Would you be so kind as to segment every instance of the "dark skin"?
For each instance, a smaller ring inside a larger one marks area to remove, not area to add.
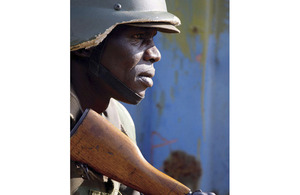
[[[100,63],[108,69],[112,74],[133,91],[143,97],[145,96],[145,92],[148,87],[152,87],[153,83],[152,78],[155,73],[153,63],[160,60],[161,56],[158,50],[154,44],[153,39],[157,32],[156,28],[144,28],[122,25],[113,30],[106,39],[107,42],[100,59]],[[88,71],[89,58],[93,49],[85,49],[73,52],[71,56],[71,82],[80,102],[83,110],[90,108],[99,113],[105,111],[111,98],[126,102],[122,94],[119,93],[113,89],[106,83],[101,80],[94,77]]]

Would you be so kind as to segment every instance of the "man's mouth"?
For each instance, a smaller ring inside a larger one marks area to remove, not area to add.
[[[151,87],[153,86],[153,82],[152,78],[154,77],[155,73],[155,69],[151,69],[151,70],[144,72],[142,72],[142,73],[138,75],[138,80],[139,80],[147,87]]]
[[[153,86],[153,82],[152,78],[145,76],[138,76],[138,79],[147,87],[152,87]]]

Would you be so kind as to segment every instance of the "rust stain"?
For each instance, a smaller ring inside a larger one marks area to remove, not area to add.
[[[196,190],[198,187],[198,182],[202,174],[202,170],[201,166],[200,161],[196,160],[195,156],[190,155],[185,152],[180,150],[176,150],[176,151],[171,152],[168,158],[164,161],[163,166],[163,171],[168,175],[179,181],[187,186],[192,189],[192,191]]]

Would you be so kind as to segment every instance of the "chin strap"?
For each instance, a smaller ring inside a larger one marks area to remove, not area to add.
[[[119,80],[106,68],[101,64],[100,65],[101,51],[104,49],[105,43],[103,43],[104,45],[102,48],[96,47],[93,51],[90,58],[89,63],[89,71],[98,78],[103,80],[115,90],[120,94],[131,104],[138,104],[144,97],[141,96],[136,93],[129,88]]]

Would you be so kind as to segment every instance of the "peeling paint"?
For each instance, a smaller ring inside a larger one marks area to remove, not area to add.
[[[205,14],[206,12],[206,7],[207,1],[192,0],[190,4],[183,1],[177,0],[167,0],[168,10],[172,13],[179,17],[181,21],[181,25],[177,28],[182,32],[178,36],[170,35],[166,35],[167,39],[171,42],[175,42],[181,50],[184,56],[191,58],[191,51],[195,50],[196,44],[195,40],[196,36],[200,35],[203,40],[203,33],[204,35],[206,25],[205,24],[207,19]]]
[[[170,96],[173,101],[175,97],[174,94],[174,87],[171,87],[170,90]]]
[[[175,43],[178,48],[182,51],[183,55],[191,60],[199,62],[200,66],[202,67],[201,84],[201,105],[205,105],[204,103],[206,72],[209,42],[209,37],[214,34],[218,44],[219,37],[221,33],[228,29],[229,10],[228,3],[229,0],[221,0],[217,1],[207,0],[189,0],[188,2],[184,1],[176,0],[166,0],[169,11],[179,17],[181,21],[181,26],[178,27],[181,32],[179,35],[163,35],[170,41],[166,41],[164,47],[168,47],[168,45],[166,44]],[[203,50],[201,54],[192,54],[192,52],[196,50],[196,44],[200,44],[195,39],[200,36],[200,40],[203,45]],[[205,139],[205,126],[206,128],[205,120],[203,120],[203,125],[202,131]],[[201,106],[201,110],[202,116],[206,116],[204,114],[205,110],[204,106]]]
[[[229,0],[221,0],[217,1],[207,0],[188,0],[188,2],[179,0],[166,0],[168,8],[168,11],[174,14],[180,18],[182,24],[177,28],[181,31],[180,35],[164,35],[168,39],[170,43],[175,42],[181,50],[184,56],[191,58],[191,51],[195,51],[196,43],[196,37],[199,36],[204,45],[204,48],[202,62],[204,64],[207,51],[208,43],[208,37],[214,32],[217,39],[223,31],[228,29],[228,20],[229,16],[228,14],[229,10],[228,3]],[[191,38],[193,40],[188,40]]]
[[[198,138],[197,143],[197,159],[200,160],[200,154],[201,144],[201,140],[202,139]]]
[[[160,95],[160,99],[158,103],[156,105],[157,109],[158,107],[159,116],[161,116],[163,112],[163,109],[165,105],[165,94],[163,90]]]
[[[175,70],[174,77],[174,82],[176,86],[178,83],[178,72],[179,71]]]

